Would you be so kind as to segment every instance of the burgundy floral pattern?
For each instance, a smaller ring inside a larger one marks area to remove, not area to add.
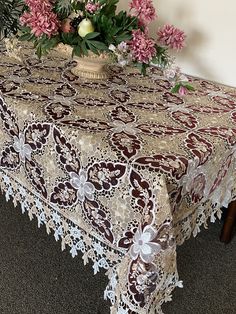
[[[131,258],[132,262],[130,263],[129,274],[128,279],[129,289],[133,297],[134,301],[138,303],[140,307],[144,307],[153,291],[154,292],[159,281],[160,280],[156,266],[153,262],[155,258],[155,255],[159,254],[168,247],[172,247],[174,242],[172,238],[169,235],[169,230],[170,226],[168,223],[164,223],[162,227],[159,228],[159,230],[155,230],[151,225],[147,225],[144,227],[139,226],[133,238],[133,242],[131,246],[129,251]]]
[[[133,170],[132,170],[130,174],[130,182],[132,186],[131,191],[132,196],[135,198],[135,206],[137,206],[141,209],[143,214],[145,213],[145,215],[146,223],[143,222],[144,225],[149,222],[150,224],[153,220],[154,216],[153,210],[154,208],[154,204],[152,196],[152,191],[147,181],[143,179],[139,173]]]
[[[190,193],[192,202],[195,203],[199,202],[204,196],[204,191],[206,183],[205,175],[203,173],[199,173],[194,179],[193,177],[192,185],[190,188]]]
[[[105,239],[106,239],[111,243],[113,243],[114,239],[114,237],[112,231],[112,227],[107,215],[107,211],[101,208],[97,202],[86,199],[83,205],[84,212],[88,220],[100,233],[104,235]]]
[[[135,160],[135,164],[140,165],[144,165],[149,167],[158,171],[163,170],[161,171],[165,172],[179,180],[185,173],[187,168],[187,160],[184,156],[167,155],[157,154],[159,155],[141,157]]]
[[[214,192],[220,185],[220,184],[226,175],[229,170],[230,166],[232,162],[233,155],[231,153],[223,163],[221,167],[218,172],[214,182],[210,190],[210,194]]]
[[[109,162],[109,163],[102,162],[100,163],[96,163],[91,166],[88,170],[88,181],[92,183],[96,190],[101,191],[103,190],[108,191],[113,187],[117,186],[118,185],[121,178],[125,175],[126,171],[126,166],[123,164],[117,163],[113,163]]]
[[[211,154],[212,154],[213,146],[210,142],[205,139],[201,137],[197,134],[191,133],[189,133],[187,138],[186,141],[186,147],[196,156],[197,156],[201,164],[205,163]]]
[[[235,89],[195,78],[190,78],[196,90],[182,97],[171,93],[169,82],[160,78],[160,69],[149,69],[148,77],[142,77],[135,70],[112,67],[110,79],[102,81],[92,81],[79,78],[70,71],[75,64],[55,54],[42,61],[35,59],[30,50],[23,47],[25,62],[21,64],[9,60],[5,54],[1,54],[0,81],[0,167],[1,183],[8,199],[10,194],[17,200],[21,200],[22,211],[28,210],[30,217],[37,215],[39,225],[45,222],[48,231],[52,229],[56,240],[62,238],[62,247],[69,245],[72,256],[77,255],[77,250],[83,251],[85,263],[91,257],[95,273],[102,267],[109,270],[110,282],[105,294],[113,301],[113,308],[116,313],[151,313],[157,310],[155,300],[167,300],[171,291],[178,283],[175,255],[175,246],[199,231],[199,226],[215,215],[220,207],[236,197],[235,193],[236,181],[232,175],[235,168],[236,120],[236,94]]]
[[[236,142],[236,128],[222,127],[210,127],[206,128],[202,128],[197,131],[199,132],[212,135],[213,136],[219,137],[223,139],[229,143],[230,145],[234,145]]]
[[[71,113],[71,111],[70,106],[63,104],[62,103],[58,101],[59,102],[50,103],[46,106],[45,107],[45,112],[50,116],[54,119],[52,120],[58,120],[62,119]]]
[[[74,206],[72,205],[76,204],[77,198],[77,192],[75,188],[70,184],[71,183],[67,181],[65,182],[60,182],[56,187],[55,185],[54,190],[50,197],[50,202],[51,202],[60,206],[69,207]]]
[[[196,127],[198,123],[197,117],[196,119],[192,114],[191,116],[191,114],[179,111],[180,112],[176,111],[172,113],[172,115],[173,119],[186,127],[190,129],[192,129]]]
[[[0,159],[0,166],[7,169],[14,169],[18,168],[22,165],[25,169],[27,177],[28,177],[35,188],[45,197],[47,197],[47,191],[42,169],[38,163],[32,157],[32,151],[40,152],[47,141],[50,129],[50,125],[46,123],[29,124],[22,132],[20,132],[14,114],[7,109],[6,105],[2,99],[0,99],[0,106],[1,116],[6,131],[12,138],[10,145],[8,144],[2,151]]]
[[[177,104],[182,104],[184,102],[182,98],[178,96],[176,96],[176,95],[169,92],[165,92],[162,97],[164,98],[162,99],[169,103],[173,103],[179,105]]]
[[[112,145],[117,148],[117,150],[121,152],[125,157],[130,158],[136,155],[138,150],[141,148],[141,143],[137,136],[136,135],[126,134],[128,133],[121,131],[123,132],[113,134],[111,141]]]

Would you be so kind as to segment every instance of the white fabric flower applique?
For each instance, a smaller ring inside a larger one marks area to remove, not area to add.
[[[25,143],[25,137],[23,133],[19,133],[19,137],[15,136],[14,137],[14,141],[13,146],[16,152],[19,153],[19,158],[20,156],[21,161],[25,162],[25,159],[31,160],[31,157],[32,149],[30,145]]]
[[[145,226],[143,230],[142,231],[140,225],[134,236],[134,240],[132,245],[130,249],[130,254],[132,259],[134,260],[140,257],[144,263],[151,263],[153,260],[155,254],[158,253],[161,249],[161,245],[152,241],[156,238],[157,232],[152,226],[149,225]]]
[[[93,184],[87,181],[87,174],[84,170],[80,170],[78,174],[74,172],[71,172],[70,175],[71,179],[70,182],[73,187],[77,190],[77,196],[78,198],[82,203],[85,199],[85,197],[90,200],[94,200],[94,196],[95,188]]]

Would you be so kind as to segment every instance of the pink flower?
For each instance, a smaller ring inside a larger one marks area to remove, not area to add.
[[[147,34],[143,33],[140,29],[138,30],[134,30],[132,33],[132,39],[129,43],[130,50],[133,58],[134,60],[135,61],[148,64],[156,54],[155,41],[152,39],[148,38]]]
[[[100,7],[100,3],[95,3],[91,1],[88,1],[85,7],[85,8],[88,12],[92,14],[96,12]]]
[[[173,49],[179,50],[183,48],[186,36],[184,32],[176,28],[172,25],[169,25],[167,24],[157,32],[158,40],[162,45],[168,46]]]
[[[51,2],[48,0],[43,0],[39,1],[35,0],[25,0],[26,5],[27,4],[30,9],[30,11],[34,11],[43,9],[44,10],[51,10],[52,8]]]
[[[133,14],[131,15],[138,17],[139,21],[141,25],[146,25],[152,21],[155,20],[156,16],[156,12],[152,2],[152,0],[132,0],[130,4],[129,5],[131,10],[133,10]]]
[[[188,93],[186,92],[188,91],[186,87],[182,86],[181,85],[178,92],[181,96],[183,96]]]
[[[25,0],[26,3],[29,7],[30,11],[28,12],[24,12],[20,19],[21,24],[24,25],[28,26],[31,28],[31,32],[37,37],[39,37],[44,34],[45,34],[49,37],[56,34],[60,25],[60,23],[57,16],[52,10],[52,6],[49,0],[44,0],[40,1],[36,0]]]

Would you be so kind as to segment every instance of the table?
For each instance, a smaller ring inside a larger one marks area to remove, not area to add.
[[[170,85],[156,68],[151,69],[147,77],[140,76],[136,69],[112,66],[112,75],[108,80],[100,81],[82,80],[71,73],[74,63],[53,52],[41,62],[27,45],[22,48],[22,63],[2,51],[0,59],[0,166],[1,188],[5,193],[7,200],[11,198],[15,204],[20,203],[22,212],[38,219],[38,226],[45,225],[48,233],[52,231],[56,240],[61,240],[62,249],[68,246],[73,257],[81,250],[85,264],[92,259],[95,274],[101,267],[106,269],[109,282],[103,296],[112,301],[111,313],[162,313],[161,303],[171,300],[171,293],[175,286],[183,286],[178,277],[176,261],[176,244],[181,244],[192,235],[196,236],[202,224],[207,227],[207,220],[215,221],[221,214],[221,208],[236,198],[234,171],[235,167],[236,119],[236,93],[235,89],[197,78],[190,78],[196,90],[183,97],[169,93]]]

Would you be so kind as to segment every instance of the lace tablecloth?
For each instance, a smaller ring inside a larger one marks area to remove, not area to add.
[[[169,300],[173,287],[182,285],[178,278],[176,263],[176,244],[180,244],[192,234],[196,235],[210,216],[214,222],[216,215],[220,216],[220,208],[235,198],[235,178],[231,175],[235,168],[236,118],[236,89],[218,85],[201,79],[190,78],[196,90],[183,97],[171,94],[169,83],[160,77],[158,70],[152,69],[147,77],[143,77],[134,69],[123,70],[113,65],[110,79],[103,81],[82,80],[71,73],[72,63],[52,52],[42,63],[34,56],[33,49],[23,48],[23,63],[1,52],[0,61],[0,163],[1,187],[8,199],[12,196],[14,203],[20,202],[23,214],[26,210],[31,218],[37,217],[39,226],[45,224],[48,232],[53,231],[56,240],[61,240],[63,250],[67,244],[73,257],[81,250],[85,264],[91,258],[95,274],[101,268],[106,268],[109,282],[104,295],[112,301],[111,313],[161,313],[161,304]]]

